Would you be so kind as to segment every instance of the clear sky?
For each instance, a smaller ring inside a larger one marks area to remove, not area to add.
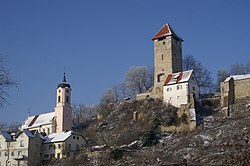
[[[250,0],[211,0],[207,1],[195,0],[178,0],[174,1],[166,0],[122,0],[91,0],[87,1],[51,0],[36,1],[32,0],[0,0],[0,52],[6,56],[11,77],[20,83],[19,88],[9,90],[9,104],[0,111],[0,122],[21,122],[26,118],[29,108],[31,115],[53,111],[55,104],[57,84],[62,81],[64,71],[66,71],[67,81],[72,85],[72,103],[91,105],[99,102],[99,98],[107,88],[123,81],[125,72],[132,66],[153,66],[153,43],[151,39],[167,21],[177,33],[184,39],[183,46],[183,55],[191,54],[205,66],[215,77],[218,69],[229,69],[230,65],[236,63],[244,63],[250,60]]]

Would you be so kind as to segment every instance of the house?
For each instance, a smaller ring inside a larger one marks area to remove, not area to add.
[[[42,141],[39,132],[33,133],[27,130],[24,130],[17,133],[10,133],[3,131],[1,131],[0,136],[0,166],[2,165],[21,166],[32,165],[36,166],[40,165],[41,157]]]
[[[77,134],[71,131],[67,131],[69,132],[52,133],[50,134],[44,138],[43,147],[43,160],[50,160],[53,158],[59,159],[66,156],[72,156],[78,153],[79,153],[80,149],[85,147],[87,142],[82,135]]]
[[[221,107],[228,107],[236,103],[240,100],[247,97],[250,97],[250,74],[245,74],[243,75],[235,75],[227,77],[221,84]]]
[[[0,132],[0,166],[4,165],[19,166],[25,166],[29,165],[36,166],[40,166],[42,161],[48,161],[54,158],[60,159],[60,158],[68,156],[72,156],[78,153],[80,149],[85,147],[87,142],[82,135],[77,134],[71,131],[65,132],[56,133],[52,133],[46,136],[41,135],[40,133],[36,131],[34,133],[28,130],[23,130],[17,133],[10,133],[3,131]]]
[[[193,74],[193,70],[188,70],[190,71],[186,71],[175,73],[169,74],[166,79],[164,84],[163,91],[163,101],[168,104],[172,105],[176,107],[180,107],[182,105],[190,103],[190,99],[189,94],[193,94],[195,101],[198,101],[199,97],[199,90],[198,85]]]

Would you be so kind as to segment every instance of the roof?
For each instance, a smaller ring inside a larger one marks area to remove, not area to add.
[[[193,72],[193,70],[187,70],[189,71],[185,71],[176,73],[169,74],[166,79],[164,85],[165,86],[174,84],[181,83],[189,81],[190,78]]]
[[[12,141],[13,140],[10,133],[9,133],[5,131],[0,131],[0,134],[4,137],[6,141]]]
[[[45,137],[45,139],[44,143],[60,142],[63,142],[64,141],[72,135],[72,131],[68,131],[68,132],[53,133],[50,134]]]
[[[52,123],[55,116],[55,112],[48,112],[50,113],[46,113],[38,115],[28,117],[23,124],[22,123],[21,129],[27,129],[41,126],[42,125],[50,124]]]
[[[64,72],[64,75],[62,83],[58,84],[58,88],[60,87],[63,88],[67,88],[65,87],[70,88],[70,84],[67,84],[66,81],[66,76]]]
[[[31,131],[24,129],[26,130],[20,131],[16,134],[16,137],[18,137],[23,133],[27,136],[33,138],[34,136],[34,135]]]
[[[168,23],[164,24],[162,28],[161,27],[160,31],[151,39],[154,40],[162,38],[169,36],[173,36],[174,38],[178,40],[183,41],[183,39],[175,33]]]
[[[226,82],[230,80],[232,77],[235,81],[236,80],[249,79],[250,78],[250,74],[246,74],[242,75],[235,75],[227,77],[224,82]]]

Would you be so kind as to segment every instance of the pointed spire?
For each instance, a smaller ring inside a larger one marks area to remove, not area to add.
[[[159,32],[157,32],[157,34],[151,39],[153,40],[163,38],[167,36],[172,36],[176,38],[178,40],[183,41],[183,39],[174,32],[174,31],[169,24],[170,23],[165,23],[167,24],[164,24],[162,28],[161,28]]]
[[[63,88],[67,87],[70,88],[70,84],[67,84],[66,81],[66,74],[64,71],[64,74],[62,82],[59,84],[58,85],[58,89],[59,87]]]
[[[66,75],[64,71],[64,75],[62,83],[63,82],[67,83],[66,82]]]

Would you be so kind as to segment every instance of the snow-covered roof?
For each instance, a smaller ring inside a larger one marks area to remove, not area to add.
[[[226,82],[230,80],[232,77],[235,81],[236,80],[249,79],[250,78],[250,74],[246,74],[242,75],[235,75],[227,77],[224,82]]]
[[[55,118],[55,114],[54,112],[50,112],[48,113],[42,114],[28,117],[22,125],[21,127],[22,131],[23,129],[27,129],[41,126],[42,125],[51,124],[53,121],[54,116]]]
[[[72,135],[72,131],[68,131],[68,132],[53,133],[50,134],[45,137],[45,139],[44,143],[60,142],[63,142],[64,141]]]
[[[187,70],[189,71],[185,71],[176,73],[169,74],[166,79],[164,85],[165,86],[174,84],[181,83],[189,81],[189,79],[190,79],[193,72],[193,70]]]
[[[5,131],[0,131],[0,134],[4,137],[6,141],[11,141],[12,139],[11,134]]]

